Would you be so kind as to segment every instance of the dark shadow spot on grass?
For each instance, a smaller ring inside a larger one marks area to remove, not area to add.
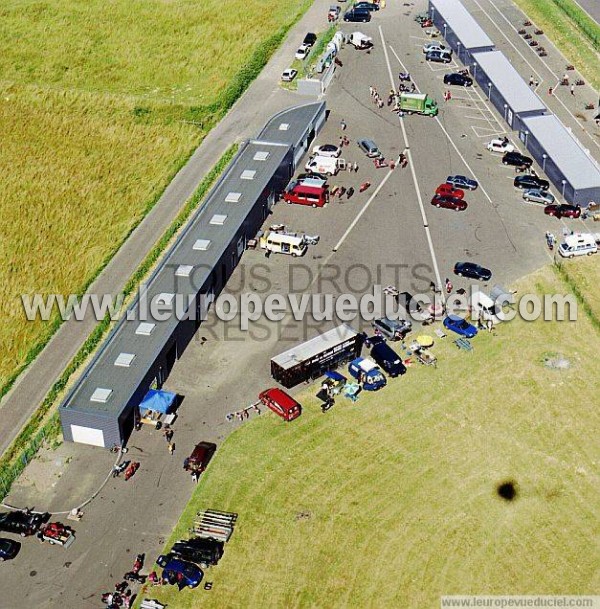
[[[507,501],[514,501],[518,495],[516,482],[509,480],[501,483],[497,486],[497,492],[498,496]]]

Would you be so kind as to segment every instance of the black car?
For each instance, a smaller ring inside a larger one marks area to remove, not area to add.
[[[492,276],[492,272],[488,269],[481,266],[475,263],[469,262],[457,262],[454,267],[454,273],[459,276],[467,277],[472,279],[485,281],[489,281]]]
[[[370,2],[363,1],[356,3],[353,8],[356,10],[358,10],[379,11],[379,5]]]
[[[215,539],[193,538],[188,540],[181,540],[174,544],[172,548],[171,553],[186,561],[193,562],[206,569],[209,565],[216,565],[222,556],[224,551],[224,543]]]
[[[458,73],[450,73],[443,76],[445,77],[443,79],[444,84],[462,86],[468,87],[473,85],[473,80],[471,77]]]
[[[24,537],[34,535],[40,528],[44,524],[49,520],[51,514],[45,513],[34,512],[27,510],[17,511],[0,513],[0,531],[18,534]]]
[[[546,180],[530,174],[520,175],[515,177],[514,182],[514,187],[521,189],[533,189],[548,190],[549,186],[549,182]]]
[[[353,8],[344,13],[343,20],[347,22],[369,22],[371,19],[371,12],[368,10],[357,10]]]
[[[10,560],[16,557],[21,547],[21,543],[5,538],[0,538],[0,561]]]
[[[372,346],[370,353],[372,358],[390,377],[394,378],[404,374],[407,370],[399,355],[388,345],[382,337],[374,337],[367,340],[368,344]]]
[[[309,33],[311,32],[307,33],[303,41],[303,45],[304,44],[312,46],[316,43],[317,37],[315,33]]]
[[[403,309],[407,316],[414,320],[421,321],[430,317],[428,313],[425,312],[417,299],[413,295],[408,292],[400,292],[396,298],[397,305]]]
[[[519,167],[530,167],[533,163],[532,159],[515,151],[515,152],[506,152],[502,158],[502,163],[506,165],[511,165]]]

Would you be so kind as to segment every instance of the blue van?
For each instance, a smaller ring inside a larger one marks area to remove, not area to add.
[[[349,372],[362,386],[367,391],[376,391],[385,386],[386,385],[386,381],[385,377],[374,362],[366,358],[359,357],[350,362],[348,368]]]
[[[404,374],[407,370],[400,357],[382,338],[372,346],[370,353],[374,361],[392,378]],[[374,340],[371,340],[371,344],[373,344]]]

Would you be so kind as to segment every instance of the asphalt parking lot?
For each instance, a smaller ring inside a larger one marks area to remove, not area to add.
[[[364,294],[374,285],[393,285],[413,293],[428,292],[430,282],[440,283],[451,276],[456,289],[467,285],[451,275],[455,261],[473,260],[493,270],[492,282],[509,286],[515,279],[551,261],[544,240],[545,231],[593,230],[591,222],[547,218],[540,207],[524,203],[511,183],[516,173],[484,148],[488,139],[505,132],[504,124],[480,90],[452,88],[453,100],[443,102],[443,74],[457,67],[426,64],[421,48],[428,39],[411,17],[426,7],[421,1],[411,8],[395,3],[376,14],[370,24],[342,24],[345,33],[359,30],[373,37],[376,47],[369,53],[347,46],[340,55],[343,63],[326,94],[330,116],[316,143],[337,143],[342,133],[351,141],[341,156],[360,165],[358,173],[340,172],[329,184],[356,188],[352,198],[334,198],[323,210],[278,204],[266,224],[284,223],[288,229],[321,235],[302,260],[276,254],[267,259],[261,251],[247,251],[228,285],[227,292]],[[131,567],[135,554],[146,551],[149,561],[156,557],[187,501],[194,485],[180,464],[199,440],[221,441],[241,423],[224,419],[226,415],[252,403],[259,391],[270,385],[269,358],[333,324],[287,319],[280,324],[261,320],[247,332],[216,320],[213,313],[176,365],[165,387],[185,396],[175,428],[176,453],[170,458],[161,433],[146,428],[132,436],[130,455],[143,465],[131,482],[111,479],[95,501],[85,509],[85,519],[75,525],[78,541],[68,550],[40,545],[34,540],[25,540],[20,558],[2,568],[3,591],[0,607],[98,607],[100,593],[111,588],[120,575]],[[70,445],[60,449],[73,459],[62,477],[40,497],[40,488],[17,486],[8,501],[20,505],[38,505],[57,510],[67,509],[97,489],[112,465],[112,456],[97,449]],[[418,89],[434,97],[441,107],[438,118],[414,116],[400,118],[386,107],[379,109],[370,101],[369,86],[376,86],[385,99],[400,70],[410,72]],[[469,207],[464,213],[434,208],[429,202],[436,187],[450,174],[472,175],[480,182],[480,189],[465,194]],[[360,137],[373,138],[388,160],[396,160],[403,150],[409,149],[409,167],[376,169],[355,144]],[[366,181],[372,185],[361,194],[358,187]],[[340,123],[343,119],[349,127],[342,132]]]

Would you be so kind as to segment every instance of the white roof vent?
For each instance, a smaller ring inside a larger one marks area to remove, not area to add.
[[[113,391],[112,389],[102,388],[96,388],[93,393],[90,399],[91,401],[101,403],[106,403]]]
[[[230,192],[225,196],[225,201],[229,203],[237,203],[240,201],[242,194],[238,192]]]
[[[135,354],[127,353],[123,353],[125,352],[119,354],[114,363],[115,366],[122,367],[129,367],[135,358]]]
[[[161,293],[157,295],[155,299],[155,303],[159,305],[166,305],[168,306],[172,304],[175,297],[175,293]]]
[[[256,174],[256,170],[244,170],[241,175],[241,179],[246,180],[253,180]]]
[[[175,272],[175,275],[179,277],[189,277],[191,274],[194,268],[192,265],[179,265]]]
[[[257,151],[254,156],[253,159],[256,161],[266,161],[268,158],[270,154],[268,151]]]
[[[147,322],[143,322],[138,325],[138,326],[136,330],[136,334],[139,335],[147,336],[151,335],[154,329],[156,324]]]
[[[197,239],[193,245],[193,249],[197,251],[205,251],[209,249],[211,242],[210,240],[204,239]]]
[[[227,218],[227,215],[223,214],[214,214],[210,221],[210,224],[213,225],[223,226]]]
[[[279,130],[283,131],[287,131],[289,128],[289,124],[287,123],[281,123],[279,126]]]

